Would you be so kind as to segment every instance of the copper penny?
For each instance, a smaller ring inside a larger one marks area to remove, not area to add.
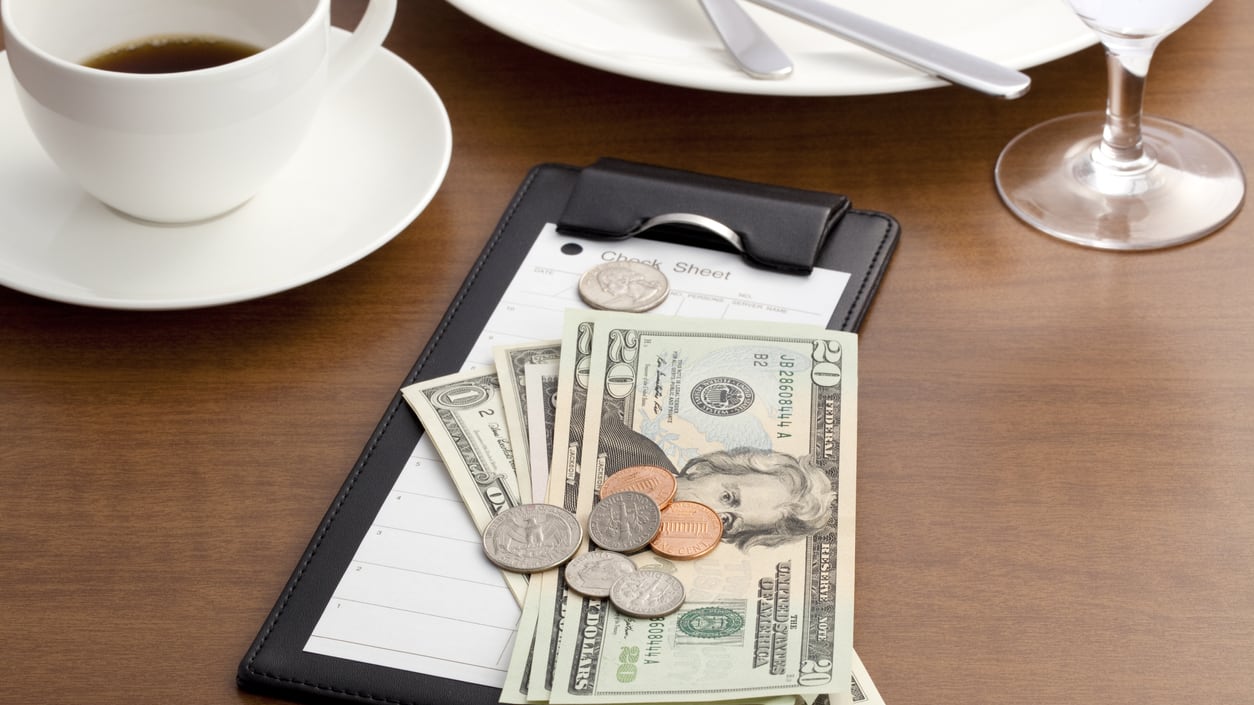
[[[639,492],[648,496],[662,509],[666,508],[671,502],[676,494],[677,482],[674,474],[662,467],[641,465],[623,468],[606,477],[600,488],[600,495],[602,499],[618,492],[627,491]]]
[[[688,501],[675,501],[661,512],[661,526],[658,536],[649,544],[654,552],[667,558],[679,560],[694,559],[708,554],[718,546],[722,537],[722,523],[717,513],[705,505]]]

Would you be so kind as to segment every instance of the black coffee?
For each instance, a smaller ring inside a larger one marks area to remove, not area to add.
[[[175,73],[210,68],[242,59],[257,53],[261,48],[233,40],[208,36],[160,36],[126,43],[101,53],[84,62],[84,66],[109,71],[148,74]]]

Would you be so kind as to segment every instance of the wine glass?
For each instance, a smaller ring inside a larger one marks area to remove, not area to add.
[[[1159,42],[1208,6],[1211,0],[1066,0],[1083,21],[1098,33],[1106,51],[1109,92],[1105,114],[1094,112],[1059,117],[1028,129],[1006,145],[995,166],[995,181],[1002,199],[1019,218],[1050,235],[1085,246],[1118,250],[1146,250],[1178,245],[1206,236],[1226,224],[1242,206],[1246,184],[1239,161],[1221,144],[1198,130],[1167,119],[1143,116],[1143,96],[1150,59]]]

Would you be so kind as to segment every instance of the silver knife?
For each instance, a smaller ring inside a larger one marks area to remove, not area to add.
[[[818,0],[749,0],[761,6],[840,37],[846,40],[940,78],[987,94],[1010,99],[1024,95],[1030,87],[1030,78],[1023,73],[925,38],[867,18]]]
[[[792,73],[793,67],[791,60],[764,32],[761,28],[735,0],[700,0],[702,7],[726,48],[741,69],[750,76],[761,79],[783,79]]]

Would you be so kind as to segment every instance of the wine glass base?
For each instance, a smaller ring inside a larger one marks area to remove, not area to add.
[[[1239,211],[1245,195],[1245,179],[1239,162],[1224,146],[1202,132],[1170,120],[1146,116],[1142,123],[1144,145],[1156,161],[1146,169],[1114,172],[1095,165],[1092,155],[1100,140],[1105,114],[1094,112],[1060,117],[1030,128],[1010,142],[999,157],[994,172],[997,188],[1005,204],[1023,221],[1052,236],[1084,246],[1116,250],[1142,250],[1169,247],[1200,239],[1225,225]]]

